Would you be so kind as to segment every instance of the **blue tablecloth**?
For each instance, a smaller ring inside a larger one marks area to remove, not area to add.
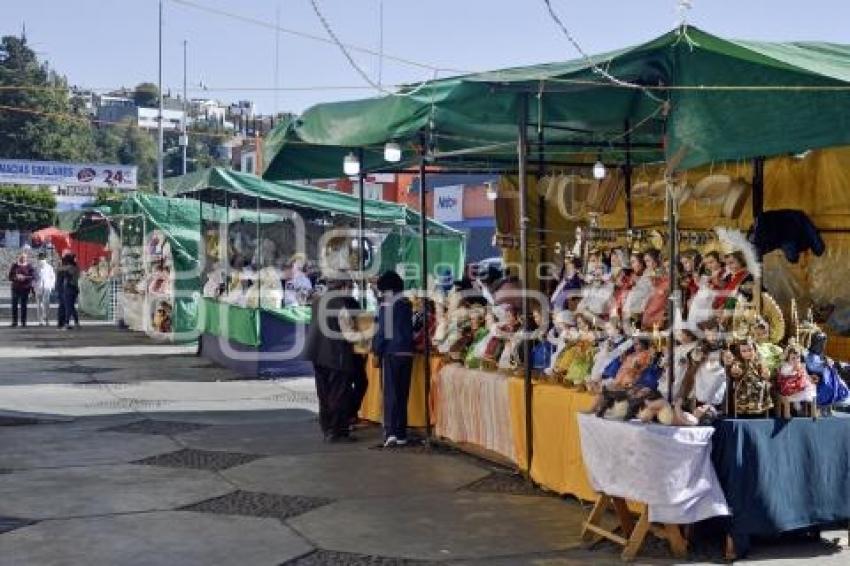
[[[739,555],[745,554],[749,546],[749,537],[755,535],[770,535],[850,519],[850,418],[842,415],[818,420],[799,418],[788,421],[769,419],[748,420],[733,419],[717,422],[712,440],[712,459],[732,513],[730,528]]]

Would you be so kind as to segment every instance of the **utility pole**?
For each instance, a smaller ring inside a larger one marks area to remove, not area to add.
[[[158,66],[159,70],[158,86],[159,92],[158,131],[157,173],[158,187],[158,191],[160,195],[164,195],[164,160],[163,156],[164,148],[164,136],[163,109],[164,105],[163,84],[163,1],[159,0],[159,62]]]
[[[276,5],[275,46],[274,69],[274,110],[273,115],[276,115],[279,111],[279,68],[280,60],[279,55],[280,33],[280,1]]]
[[[182,174],[186,176],[187,170],[187,155],[188,141],[187,126],[189,106],[187,95],[188,90],[187,87],[187,40],[183,40],[183,109],[182,132],[180,138],[180,144],[182,147]]]

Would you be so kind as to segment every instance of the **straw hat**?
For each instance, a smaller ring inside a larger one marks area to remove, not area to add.
[[[605,178],[597,182],[593,183],[588,201],[587,207],[590,212],[601,214],[609,214],[615,209],[616,205],[624,191],[625,184],[623,176],[619,168],[614,168],[608,172]]]
[[[698,181],[694,186],[693,197],[703,199],[715,200],[724,196],[728,189],[732,181],[731,177],[727,174],[709,174]]]
[[[666,196],[667,181],[663,178],[661,178],[651,183],[648,189],[647,194],[647,198],[654,200],[664,200]]]
[[[737,219],[741,216],[744,207],[750,195],[752,187],[749,183],[741,179],[737,179],[731,183],[723,202],[721,216],[730,219]]]
[[[558,177],[556,192],[556,201],[561,214],[568,219],[577,219],[579,211],[576,206],[576,201],[574,197],[576,186],[576,181],[579,177],[572,175],[562,175]]]
[[[631,190],[631,194],[632,198],[644,198],[648,195],[650,186],[650,181],[643,179],[633,184]]]

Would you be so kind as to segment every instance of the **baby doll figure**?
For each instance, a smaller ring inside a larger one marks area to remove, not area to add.
[[[733,373],[733,381],[735,388],[735,413],[745,415],[763,414],[774,406],[771,396],[770,372],[759,360],[754,345],[750,340],[738,346],[742,376],[736,378]],[[736,362],[732,362],[734,367]]]
[[[777,385],[780,398],[781,417],[787,419],[791,419],[791,405],[795,404],[795,409],[799,415],[803,402],[808,403],[812,414],[816,419],[817,413],[814,407],[817,394],[816,387],[810,378],[803,361],[802,349],[795,345],[791,345],[786,349],[784,360],[777,373]]]
[[[544,370],[544,374],[548,377],[553,377],[557,375],[557,362],[570,343],[570,334],[573,329],[571,324],[574,319],[569,311],[561,311],[554,314],[554,325],[547,335],[547,339],[552,346],[553,350],[549,364]]]
[[[550,330],[550,324],[548,319],[548,315],[544,315],[542,308],[537,307],[532,310],[533,321],[535,325],[535,329],[530,333],[531,345],[532,369],[537,372],[542,372],[551,365],[552,354],[555,348],[548,338]]]
[[[504,307],[505,317],[503,322],[498,327],[498,336],[503,340],[503,348],[498,361],[498,368],[502,370],[511,370],[516,368],[519,364],[519,351],[524,337],[522,332],[520,332],[522,325],[513,306],[505,304]]]
[[[634,350],[624,358],[623,362],[609,388],[624,390],[633,386],[644,371],[648,368],[652,361],[653,353],[650,340],[643,337],[639,337],[634,342]]]
[[[589,254],[585,279],[585,285],[582,290],[582,298],[576,310],[586,312],[598,317],[607,316],[614,291],[614,285],[599,252],[595,250]]]
[[[575,316],[576,328],[570,337],[572,343],[561,353],[556,362],[556,373],[563,376],[563,384],[584,387],[585,382],[589,376],[593,362],[595,338],[590,321],[587,317],[579,313]]]
[[[614,378],[618,371],[626,354],[633,346],[632,341],[625,336],[618,318],[612,317],[604,324],[605,337],[594,358],[594,362],[587,383],[588,389],[597,393],[603,388],[603,384]]]
[[[472,369],[476,369],[480,368],[481,358],[483,354],[483,349],[486,344],[487,337],[490,335],[490,330],[488,330],[489,322],[494,322],[492,318],[492,314],[488,313],[481,307],[475,307],[471,309],[470,322],[470,328],[472,335],[472,341],[466,353],[464,361],[465,366]]]
[[[784,355],[782,348],[770,341],[770,327],[768,322],[763,319],[759,319],[754,327],[753,333],[758,356],[771,373],[775,373],[783,363]]]

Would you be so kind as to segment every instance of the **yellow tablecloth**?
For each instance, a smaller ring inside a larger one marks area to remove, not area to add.
[[[424,427],[426,422],[425,413],[425,383],[424,356],[415,356],[413,366],[411,380],[411,386],[408,404],[408,424],[412,427]],[[366,372],[369,387],[363,400],[359,414],[360,418],[378,423],[382,423],[382,386],[380,370],[373,365],[371,353],[367,362]],[[432,376],[435,370],[435,360],[432,358]]]

